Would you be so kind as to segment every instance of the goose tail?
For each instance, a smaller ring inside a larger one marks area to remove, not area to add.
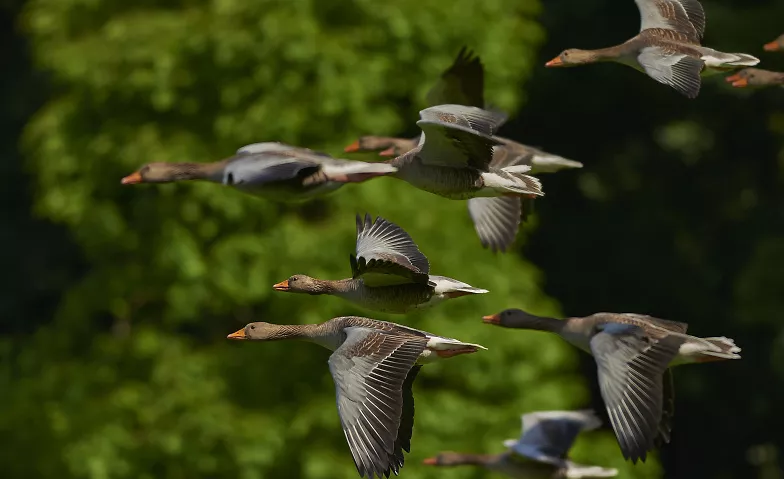
[[[736,66],[742,66],[749,67],[757,65],[760,61],[759,59],[751,55],[740,53],[731,54],[737,58],[733,60],[726,63],[729,65]]]
[[[732,359],[740,359],[741,348],[737,346],[732,338],[722,337],[711,337],[703,339],[711,345],[711,349],[702,351],[700,356],[697,360],[697,362],[709,362]]]
[[[346,160],[336,164],[322,166],[322,170],[329,180],[344,183],[356,183],[365,181],[369,179],[381,176],[385,176],[396,172],[397,168],[389,164],[381,162],[379,163],[370,163],[358,161],[350,161]]]
[[[542,152],[534,154],[532,161],[533,172],[538,173],[553,173],[563,169],[571,169],[582,168],[583,164],[577,161],[571,160],[555,155]]]

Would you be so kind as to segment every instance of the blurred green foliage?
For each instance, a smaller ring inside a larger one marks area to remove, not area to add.
[[[3,75],[2,193],[8,219],[0,240],[9,259],[0,313],[0,469],[5,477],[109,478],[348,478],[356,475],[338,420],[324,349],[305,343],[236,344],[224,337],[250,321],[313,323],[343,314],[368,314],[336,298],[275,294],[270,285],[295,273],[335,279],[348,276],[356,213],[380,214],[406,228],[430,260],[433,271],[492,291],[406,316],[372,315],[487,346],[490,350],[426,366],[414,386],[417,409],[412,447],[402,477],[485,478],[472,469],[437,470],[417,463],[440,450],[500,453],[502,440],[518,434],[520,412],[592,405],[600,410],[592,361],[550,335],[504,331],[481,324],[480,316],[517,305],[538,313],[588,314],[600,310],[641,312],[690,323],[693,334],[732,336],[744,350],[742,362],[686,367],[676,372],[678,400],[674,440],[662,456],[671,477],[782,477],[775,453],[782,451],[780,403],[784,400],[781,321],[784,249],[784,98],[779,91],[734,92],[713,78],[692,103],[632,70],[613,65],[547,72],[540,65],[565,47],[602,47],[632,36],[639,23],[633,2],[558,0],[393,0],[177,1],[29,0],[2,3],[11,54],[2,58],[14,75]],[[361,133],[413,135],[425,93],[464,43],[478,51],[487,69],[487,101],[520,116],[501,133],[584,162],[586,169],[543,177],[547,195],[519,240],[531,263],[518,254],[494,255],[480,248],[463,203],[443,200],[387,178],[347,187],[321,201],[292,206],[270,203],[207,183],[121,187],[118,179],[149,161],[213,161],[252,141],[281,141],[335,153]],[[707,45],[759,55],[765,68],[784,70],[784,62],[758,50],[780,32],[781,4],[707,1]],[[624,463],[610,430],[582,437],[573,451],[574,460],[621,468],[621,477],[658,477],[663,472],[655,458],[637,467]]]

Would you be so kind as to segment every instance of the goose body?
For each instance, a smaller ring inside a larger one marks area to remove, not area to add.
[[[705,30],[705,13],[699,0],[635,0],[641,15],[640,33],[623,44],[596,50],[568,49],[547,63],[548,67],[574,66],[604,61],[611,61],[625,64],[645,73],[656,81],[670,86],[691,99],[700,93],[701,76],[729,71],[758,64],[760,59],[744,53],[726,53],[702,46],[700,42]]]
[[[287,202],[303,201],[332,192],[347,183],[361,182],[371,178],[387,175],[396,171],[391,165],[339,159],[308,149],[272,142],[247,145],[239,149],[235,156],[213,163],[150,163],[122,179],[122,184],[174,182],[188,180],[204,180],[223,184],[237,189],[246,193],[276,201]]]
[[[509,309],[497,314],[483,317],[484,322],[508,328],[527,329],[554,332],[576,347],[592,355],[597,363],[600,388],[610,419],[624,457],[634,462],[644,461],[659,439],[669,443],[671,430],[671,420],[674,413],[674,391],[670,367],[681,364],[707,362],[739,358],[740,349],[733,340],[725,337],[700,338],[686,334],[688,324],[631,313],[598,313],[585,317],[575,317],[564,320],[533,315],[517,309]]]
[[[371,310],[392,313],[405,313],[414,309],[429,307],[448,299],[473,294],[482,294],[488,291],[448,277],[429,274],[429,262],[416,245],[410,235],[397,225],[379,217],[374,222],[368,214],[363,218],[357,215],[357,239],[355,255],[351,257],[352,277],[340,280],[321,280],[304,275],[295,275],[273,286],[275,290],[316,295],[325,294],[337,296]]]
[[[422,365],[437,360],[475,352],[483,347],[396,324],[362,317],[351,316],[334,318],[320,324],[294,325],[280,325],[261,322],[248,324],[244,328],[229,335],[230,339],[263,341],[297,339],[313,342],[333,351],[328,363],[335,384],[337,408],[343,430],[359,475],[370,479],[399,473],[404,463],[404,452],[410,452],[414,417],[414,403],[412,385]]]
[[[522,415],[522,430],[520,438],[503,441],[507,451],[499,454],[480,455],[450,452],[443,452],[424,461],[427,465],[444,467],[470,465],[497,472],[516,479],[604,478],[617,475],[617,469],[580,465],[567,459],[568,453],[580,431],[598,428],[602,424],[591,410],[581,411],[547,411],[530,413]]]

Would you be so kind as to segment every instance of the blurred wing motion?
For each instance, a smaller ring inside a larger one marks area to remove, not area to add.
[[[479,57],[463,46],[453,63],[441,76],[439,80],[426,95],[428,106],[434,106],[448,104],[457,104],[481,108],[485,107],[484,98],[484,69]]]

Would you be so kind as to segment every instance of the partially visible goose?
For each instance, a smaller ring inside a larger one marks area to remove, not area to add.
[[[784,33],[772,41],[768,43],[763,46],[764,50],[769,51],[780,51],[784,50]]]
[[[458,200],[473,200],[467,205],[482,245],[491,249],[505,251],[514,240],[519,226],[521,210],[521,200],[543,196],[540,180],[526,174],[531,170],[531,166],[500,163],[494,160],[493,147],[501,142],[492,136],[499,124],[505,119],[504,115],[474,107],[458,105],[442,105],[422,110],[417,124],[422,130],[422,136],[417,147],[387,162],[398,170],[390,176],[401,179],[418,188],[446,198]]]
[[[295,275],[273,286],[274,290],[315,295],[326,294],[340,297],[371,310],[392,313],[405,313],[413,309],[428,307],[448,299],[489,292],[451,278],[429,274],[429,263],[410,236],[399,226],[380,217],[373,221],[367,213],[363,220],[358,214],[356,218],[357,233],[356,254],[351,256],[352,278],[340,280],[320,280],[304,275]]]
[[[754,87],[784,86],[784,73],[780,72],[776,72],[754,68],[746,68],[733,75],[726,77],[726,81],[732,84],[732,86],[737,88]]]
[[[503,441],[509,451],[499,454],[485,455],[445,452],[424,460],[424,464],[436,466],[455,466],[466,465],[479,466],[505,475],[512,478],[527,479],[594,478],[614,477],[618,473],[617,469],[581,465],[568,460],[567,455],[580,431],[596,429],[602,424],[593,411],[583,410],[581,411],[551,411],[535,412],[522,415],[522,432],[520,438]]]
[[[672,87],[689,98],[696,98],[702,85],[700,75],[727,71],[758,64],[759,60],[751,55],[740,53],[726,53],[701,46],[700,42],[705,28],[705,13],[699,0],[635,0],[641,15],[640,33],[623,44],[596,50],[567,49],[545,65],[549,67],[566,67],[606,61],[622,63],[644,72],[654,80]]]
[[[393,166],[382,163],[370,163],[339,159],[315,151],[274,142],[268,142],[248,145],[240,148],[235,156],[214,163],[150,163],[122,179],[122,184],[160,183],[190,180],[204,180],[221,183],[251,194],[277,201],[301,201],[333,191],[347,183],[361,182],[371,178],[387,175],[396,171]]]
[[[514,202],[507,198],[483,198],[468,200],[469,210],[477,232],[483,245],[494,250],[506,251],[515,238],[521,219],[526,217],[532,210],[533,203],[531,199]],[[472,52],[463,47],[454,62],[441,76],[439,80],[427,94],[427,102],[430,107],[446,104],[455,104],[485,108],[484,91],[484,68],[479,57]],[[497,143],[493,148],[493,155],[490,167],[499,169],[518,165],[531,167],[530,174],[554,172],[565,168],[581,168],[582,164],[505,138],[493,136]],[[400,156],[416,148],[420,141],[420,137],[411,139],[374,136],[364,136],[345,148],[345,152],[364,151],[380,151],[379,155],[392,157]],[[498,120],[495,130],[505,121],[505,115],[496,112]]]
[[[721,337],[700,338],[686,334],[688,324],[631,313],[598,313],[585,317],[573,317],[565,320],[536,316],[517,309],[508,309],[500,313],[483,317],[484,322],[510,328],[537,330],[557,333],[569,343],[594,356],[597,364],[600,390],[624,458],[644,462],[648,452],[654,449],[657,437],[666,442],[670,441],[671,419],[674,413],[674,390],[669,366],[688,363],[698,363],[741,358],[738,354],[741,350],[732,339]]]
[[[397,475],[404,464],[403,451],[410,452],[414,415],[414,400],[411,388],[422,364],[463,354],[471,354],[485,347],[475,344],[467,343],[392,323],[361,317],[337,317],[320,324],[292,325],[279,325],[262,322],[251,323],[240,330],[228,335],[229,339],[262,341],[296,339],[313,342],[335,352],[329,357],[329,368],[335,384],[338,411],[345,436],[359,475],[369,479],[387,477],[393,472]]]

